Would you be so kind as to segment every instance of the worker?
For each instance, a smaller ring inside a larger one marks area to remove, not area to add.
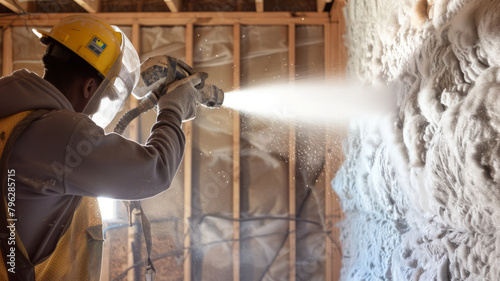
[[[192,119],[196,115],[198,92],[194,87],[201,81],[196,79],[180,80],[180,85],[160,98],[157,107],[157,120],[146,143],[142,145],[114,133],[106,134],[103,129],[118,112],[136,84],[139,76],[140,63],[137,53],[123,32],[95,17],[87,15],[74,15],[62,19],[48,32],[37,30],[47,50],[43,56],[44,74],[42,78],[24,68],[0,79],[0,132],[2,201],[0,211],[0,244],[3,266],[0,270],[0,280],[99,280],[102,251],[102,223],[96,197],[100,196],[126,200],[138,200],[154,196],[168,189],[183,157],[185,138],[181,126],[183,121]]]

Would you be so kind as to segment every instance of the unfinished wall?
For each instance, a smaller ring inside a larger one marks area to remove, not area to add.
[[[329,280],[334,280],[331,272],[332,256],[326,256],[326,250],[340,256],[340,249],[328,241],[336,239],[326,216],[329,184],[332,174],[325,170],[327,160],[325,156],[330,140],[338,137],[326,134],[327,128],[322,124],[313,126],[278,118],[272,120],[223,108],[218,110],[200,109],[195,121],[183,125],[188,137],[188,146],[185,158],[170,189],[161,195],[144,201],[144,208],[153,223],[154,248],[153,256],[158,273],[156,280],[324,280],[330,271]],[[176,25],[140,25],[136,23],[121,26],[139,51],[142,60],[154,55],[167,54],[187,61],[198,70],[209,73],[209,82],[218,86],[228,93],[237,88],[246,88],[328,75],[331,43],[329,18],[305,17],[300,20],[284,17],[280,24],[272,17],[265,26],[266,16],[253,19],[254,24],[193,25],[188,23]],[[105,221],[105,244],[102,280],[131,280],[143,278],[145,251],[143,238],[137,226],[127,228],[127,215],[121,202],[108,202],[115,215]],[[25,67],[41,74],[40,56],[44,49],[24,26],[15,26],[13,30],[14,46],[29,45],[30,53],[16,52],[12,61],[13,69]],[[143,115],[125,131],[124,136],[143,143],[147,138],[156,115],[153,111]],[[132,99],[127,102],[119,116],[137,103]],[[118,118],[105,130],[111,132]],[[335,263],[333,271],[339,271],[339,264]],[[339,209],[334,205],[329,205],[333,211]]]
[[[25,68],[29,69],[34,72],[41,76],[43,75],[43,66],[41,62],[41,58],[44,53],[45,49],[39,40],[29,28],[21,27],[13,27],[13,34],[12,43],[14,52],[13,53],[13,64],[14,70]]]
[[[240,199],[242,220],[241,225],[240,280],[289,280],[289,271],[288,220],[278,219],[288,217],[288,181],[289,141],[288,122],[281,120],[272,120],[241,114],[241,192]],[[192,280],[230,280],[233,276],[233,223],[232,219],[233,201],[233,112],[227,109],[213,110],[201,108],[193,124],[193,197],[189,233],[191,240]],[[288,28],[284,26],[243,26],[241,32],[241,88],[288,80]],[[194,41],[193,64],[196,69],[209,73],[209,81],[229,93],[233,87],[233,28],[221,26],[194,27]],[[301,156],[298,166],[297,207],[302,218],[320,222],[324,208],[322,165],[325,157],[317,154],[313,162]],[[324,273],[324,235],[321,223],[313,227],[303,221],[299,226],[300,232],[297,242],[301,251],[297,258],[299,269],[297,280],[322,280]],[[323,27],[300,26],[298,30],[298,76],[324,76]],[[142,57],[178,50],[181,58],[183,50],[183,33],[177,28],[153,28],[143,28]],[[176,183],[173,188],[160,196],[144,201],[145,208],[154,220],[182,221],[183,206],[176,203],[183,199],[181,190]],[[302,137],[298,138],[300,150],[307,144],[301,142],[312,141],[322,148],[325,143],[322,128],[314,135],[303,133],[308,129],[300,130]],[[155,232],[170,236],[179,243],[184,235],[178,232],[182,224],[174,232],[170,223],[170,227],[154,225]],[[144,130],[153,124],[154,116],[141,119],[140,127]],[[149,45],[155,47],[146,47],[145,38],[154,39]],[[164,36],[149,37],[149,33]],[[178,244],[175,249],[182,249],[182,244]],[[167,29],[174,33],[166,33]]]

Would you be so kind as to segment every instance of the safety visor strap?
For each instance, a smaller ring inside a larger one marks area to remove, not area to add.
[[[151,224],[149,219],[146,214],[145,214],[140,201],[123,201],[124,205],[127,207],[129,215],[129,225],[132,226],[132,216],[135,214],[142,229],[146,246],[147,255],[147,259],[145,261],[145,275],[147,281],[153,281],[155,278],[156,270],[153,264],[152,257],[152,239]]]
[[[59,61],[63,63],[68,63],[70,59],[74,56],[80,57],[79,56],[70,50],[64,47],[57,43],[57,41],[55,41],[50,43],[48,47],[47,54],[55,58]],[[96,72],[100,77],[104,79],[105,78],[100,72],[96,70]],[[90,64],[88,65],[92,67]]]
[[[48,54],[53,57],[57,59],[62,62],[66,62],[71,58],[72,54],[56,43],[51,43],[48,48]]]

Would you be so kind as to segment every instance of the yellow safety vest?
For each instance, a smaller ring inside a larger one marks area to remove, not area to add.
[[[99,206],[96,198],[88,197],[83,197],[75,212],[70,225],[59,241],[54,251],[49,257],[34,265],[35,280],[68,280],[81,281],[85,280],[96,281],[100,279],[103,240],[102,223]],[[33,111],[26,111],[1,119],[0,120],[0,152],[4,152],[5,145],[15,126]],[[7,266],[4,260],[8,253],[2,253],[0,258],[3,266],[0,266],[0,280],[8,280]],[[21,252],[27,257],[28,256],[22,242],[16,232],[16,243]],[[6,202],[0,202],[2,206],[7,207]]]

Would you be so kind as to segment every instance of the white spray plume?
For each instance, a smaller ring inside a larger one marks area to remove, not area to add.
[[[303,122],[346,122],[350,118],[355,117],[386,114],[396,108],[396,98],[387,86],[364,86],[354,82],[323,81],[313,82],[308,82],[276,84],[264,86],[258,86],[227,93],[225,97],[224,106],[243,112],[254,115],[283,120],[295,120]]]

